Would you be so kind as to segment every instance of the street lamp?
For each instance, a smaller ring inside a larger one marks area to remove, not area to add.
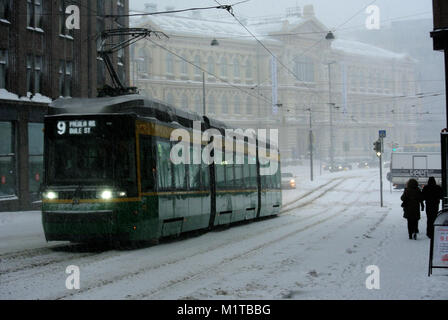
[[[330,65],[336,63],[335,61],[332,61],[327,63],[328,67],[329,85],[329,106],[330,112],[329,116],[330,126],[330,149],[329,147],[330,165],[332,169],[334,166],[334,147],[333,126],[333,106],[336,105],[332,102],[332,98],[331,77],[331,69]],[[335,39],[334,34],[330,31],[329,31],[325,38],[326,40],[331,41]]]
[[[311,108],[309,108],[305,110],[310,112],[309,123],[309,140],[310,158],[310,180],[313,181],[313,143],[312,124],[312,112]]]
[[[203,70],[202,74],[203,90],[203,116],[206,116],[206,101],[205,84],[205,73]],[[219,43],[215,38],[211,41],[210,45],[213,46],[219,46]]]

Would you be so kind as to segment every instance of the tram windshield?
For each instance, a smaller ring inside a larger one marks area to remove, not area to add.
[[[136,185],[135,147],[135,143],[130,132],[121,126],[119,130],[114,130],[114,123],[109,121],[111,128],[102,126],[97,119],[95,122],[90,121],[91,125],[96,127],[88,127],[89,121],[84,128],[82,122],[77,130],[64,132],[69,129],[70,121],[60,121],[48,126],[48,130],[56,130],[55,134],[46,135],[47,151],[47,185],[107,185],[127,188]]]

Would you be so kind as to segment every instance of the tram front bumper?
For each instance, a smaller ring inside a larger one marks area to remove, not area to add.
[[[117,230],[116,216],[112,210],[100,210],[96,211],[42,211],[42,219],[45,236],[47,241],[53,241],[57,240],[64,241],[85,241],[108,240],[115,239]]]

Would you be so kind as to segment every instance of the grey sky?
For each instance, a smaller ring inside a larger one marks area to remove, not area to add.
[[[334,0],[251,0],[248,2],[234,6],[235,14],[239,16],[252,17],[260,17],[284,14],[286,8],[291,7],[298,6],[302,7],[307,4],[313,4],[316,15],[320,21],[332,29],[345,23],[340,29],[362,27],[368,15],[362,10],[372,2],[380,8],[381,20],[387,20],[407,17],[402,19],[428,18],[432,17],[432,0],[375,0]],[[130,5],[131,9],[144,10],[144,3],[155,3],[158,7],[158,11],[162,11],[168,6],[173,6],[177,9],[212,6],[218,4],[213,0],[191,0],[187,1],[173,0],[130,0]],[[207,13],[219,16],[228,15],[228,13],[218,10],[212,10]],[[230,4],[239,2],[242,0],[217,0],[222,4]],[[357,13],[359,12],[355,17],[348,22],[345,22]]]

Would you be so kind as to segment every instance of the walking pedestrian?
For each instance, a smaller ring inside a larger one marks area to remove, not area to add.
[[[404,210],[404,218],[406,218],[408,223],[408,227],[409,239],[413,239],[417,240],[418,226],[418,222],[420,218],[420,206],[422,211],[424,210],[424,205],[422,193],[419,188],[418,183],[415,179],[409,179],[406,185],[406,187],[401,197],[402,202],[403,200],[402,206]]]
[[[429,177],[427,185],[423,188],[422,192],[426,207],[427,224],[427,228],[426,235],[430,238],[432,238],[434,230],[433,229],[433,225],[438,213],[439,209],[440,200],[444,199],[443,198],[443,191],[441,187],[437,185],[434,177]]]

